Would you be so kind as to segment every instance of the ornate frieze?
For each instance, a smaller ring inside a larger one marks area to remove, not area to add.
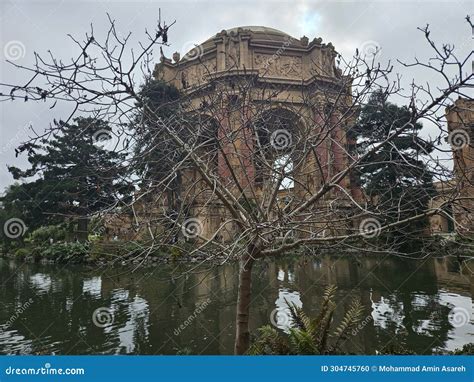
[[[185,68],[181,72],[181,82],[184,88],[199,85],[205,83],[209,74],[216,72],[217,69],[215,59],[211,59],[204,62],[197,61],[191,65]]]
[[[298,56],[291,56],[275,55],[256,53],[254,56],[254,66],[262,75],[274,77],[297,78],[302,78],[302,58]]]

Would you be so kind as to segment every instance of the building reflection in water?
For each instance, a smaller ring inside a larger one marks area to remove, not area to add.
[[[195,354],[231,354],[233,350],[237,271],[237,265],[208,266],[190,270],[184,266],[163,266],[131,273],[123,269],[105,272],[79,267],[64,269],[59,267],[30,264],[23,265],[1,260],[0,274],[4,287],[0,291],[0,301],[5,308],[0,311],[0,353],[5,354],[173,354],[188,352]],[[460,262],[455,258],[428,259],[415,261],[396,258],[324,256],[317,258],[280,259],[260,262],[254,270],[251,315],[251,331],[272,322],[284,332],[293,324],[288,315],[288,303],[302,307],[309,316],[317,315],[326,285],[338,286],[334,321],[339,322],[354,298],[360,299],[366,308],[365,324],[356,337],[346,343],[345,350],[349,352],[371,354],[395,346],[428,354],[437,349],[454,349],[474,341],[474,324],[472,320],[473,263]],[[108,308],[113,315],[113,323],[103,328],[95,326],[91,319],[94,309]],[[450,317],[454,307],[460,309],[469,315],[464,326],[454,325]],[[29,297],[34,301],[9,326],[5,324]]]

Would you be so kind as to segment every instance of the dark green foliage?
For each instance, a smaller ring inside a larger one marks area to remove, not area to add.
[[[23,220],[30,231],[44,224],[46,224],[49,217],[43,214],[43,211],[40,206],[36,203],[34,195],[37,192],[35,183],[15,183],[5,189],[4,194],[0,199],[2,206],[0,209],[0,219],[3,227],[3,223],[10,218],[20,218]]]
[[[135,115],[130,126],[135,140],[133,158],[131,162],[130,171],[139,176],[139,188],[150,189],[159,184],[162,191],[164,183],[168,210],[164,212],[168,217],[164,225],[165,229],[169,234],[165,242],[173,243],[180,234],[181,230],[173,221],[178,219],[178,215],[186,219],[189,206],[183,204],[182,187],[183,171],[189,166],[196,169],[189,161],[187,150],[183,148],[183,144],[176,142],[177,138],[200,154],[200,159],[205,162],[210,174],[217,169],[217,128],[210,117],[188,112],[186,97],[173,86],[159,80],[147,78],[139,93],[140,101],[137,105]]]
[[[144,185],[152,184],[154,180],[159,180],[168,175],[173,165],[177,162],[179,155],[179,151],[177,146],[174,142],[167,134],[162,124],[172,124],[173,117],[177,116],[181,108],[180,94],[177,88],[158,80],[151,79],[147,79],[140,91],[141,103],[137,105],[137,111],[131,127],[134,133],[134,137],[136,141],[134,147],[134,159],[132,162],[133,171],[137,173],[143,181]],[[174,164],[171,159],[175,160]]]
[[[44,226],[40,227],[32,232],[31,233],[29,239],[35,244],[41,244],[49,242],[51,238],[54,242],[61,241],[65,241],[67,234],[65,226],[57,225],[52,225],[50,226]]]
[[[50,245],[43,244],[42,246],[36,247],[32,250],[30,254],[36,259],[47,259],[55,262],[56,263],[82,263],[89,252],[89,243],[85,242],[64,242],[62,243],[54,243]]]
[[[422,139],[419,134],[423,126],[418,122],[410,125],[403,133],[391,138],[389,142],[367,157],[358,168],[358,177],[362,187],[372,204],[372,209],[383,217],[383,224],[389,224],[415,216],[424,212],[430,199],[435,193],[432,182],[433,176],[423,159],[423,155],[431,153],[434,147],[433,143]],[[410,121],[411,111],[406,107],[401,107],[387,101],[385,92],[379,91],[373,93],[367,104],[363,106],[357,123],[353,130],[357,140],[356,148],[359,154],[365,154],[377,144],[382,142]],[[408,237],[415,238],[420,236],[427,223],[427,219],[420,220],[399,225],[388,234],[395,238],[402,238],[404,242]]]
[[[69,220],[78,221],[79,239],[87,240],[87,224],[89,217],[98,211],[113,207],[131,193],[132,187],[122,178],[126,173],[125,154],[104,149],[97,141],[99,137],[111,132],[111,128],[105,121],[89,118],[76,118],[73,124],[67,124],[61,121],[56,123],[57,130],[50,136],[42,139],[38,143],[23,145],[20,150],[27,151],[30,168],[24,171],[14,167],[8,167],[15,179],[34,177],[34,181],[11,188],[3,200],[4,208],[11,208],[16,202],[19,215],[28,224],[37,225],[55,224]]]
[[[91,260],[114,260],[120,258],[126,259],[132,257],[137,256],[144,255],[149,252],[146,250],[149,249],[140,242],[130,241],[102,241],[98,240],[91,243],[90,248],[90,256]]]
[[[130,127],[135,140],[133,158],[130,170],[139,175],[142,187],[150,187],[166,178],[167,192],[171,209],[178,210],[182,207],[179,203],[181,182],[181,172],[187,165],[185,149],[170,136],[169,131],[173,131],[175,135],[187,145],[199,151],[201,160],[207,162],[210,173],[214,169],[212,163],[216,161],[216,139],[217,129],[212,119],[208,116],[190,113],[187,109],[188,102],[184,96],[177,88],[162,81],[149,78],[147,78],[139,93],[141,101],[137,106],[136,112]],[[169,175],[173,173],[177,175],[169,180]],[[179,169],[175,167],[180,164]]]
[[[270,325],[265,326],[259,329],[259,337],[252,345],[247,354],[258,355],[306,355],[313,354],[317,355],[328,354],[340,354],[342,344],[351,336],[353,331],[362,318],[363,312],[363,308],[359,300],[353,301],[350,307],[339,324],[335,326],[333,321],[333,317],[336,306],[334,300],[335,298],[336,286],[328,286],[325,291],[320,312],[315,318],[308,317],[302,309],[290,304],[288,304],[294,325],[289,331],[283,335]]]
[[[375,352],[379,355],[415,355],[416,353],[408,348],[406,344],[406,342],[402,335],[393,339],[389,342],[382,348]]]
[[[181,208],[180,190],[181,186],[181,172],[175,168],[176,164],[181,162],[183,158],[183,151],[169,135],[166,129],[170,128],[185,140],[185,125],[179,121],[179,116],[182,112],[181,95],[175,87],[158,80],[147,78],[139,93],[141,101],[137,106],[136,112],[130,127],[135,140],[133,156],[130,167],[130,172],[139,176],[139,188],[150,189],[166,178],[166,193],[168,201],[168,208],[167,215],[174,217]],[[170,238],[175,237],[178,231],[171,221],[165,229],[170,233]],[[174,172],[175,176],[169,180],[168,176]]]
[[[176,355],[192,355],[192,350],[188,347],[185,347],[181,348],[176,348]]]
[[[26,257],[30,255],[31,255],[31,251],[29,249],[25,248],[19,248],[15,250],[14,254],[17,259],[22,260]]]
[[[460,349],[457,349],[451,354],[456,355],[474,355],[474,343],[470,343],[465,345]]]

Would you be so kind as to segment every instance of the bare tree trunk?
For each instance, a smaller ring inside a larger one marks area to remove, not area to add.
[[[250,345],[249,316],[251,297],[251,273],[254,260],[249,256],[245,256],[241,261],[240,266],[239,277],[238,298],[236,314],[236,336],[235,341],[234,354],[241,355],[247,351]]]

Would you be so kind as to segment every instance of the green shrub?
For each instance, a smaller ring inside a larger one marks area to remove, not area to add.
[[[66,237],[66,230],[63,226],[57,225],[51,225],[49,226],[43,226],[38,228],[31,233],[30,238],[33,243],[42,245],[50,242],[50,239],[53,239],[54,242],[60,241],[64,241]]]
[[[359,300],[354,300],[337,327],[333,328],[333,318],[336,306],[335,299],[336,286],[330,286],[326,288],[323,298],[323,302],[319,313],[315,318],[311,318],[306,315],[302,309],[292,304],[287,303],[295,326],[289,329],[289,332],[282,335],[274,328],[269,325],[264,326],[259,329],[259,336],[249,349],[248,354],[255,355],[306,355],[341,354],[341,346],[347,339],[356,334],[355,330],[363,315],[363,307]]]
[[[115,250],[115,249],[110,246],[108,242],[98,241],[93,241],[91,244],[90,250],[89,257],[94,260],[98,260],[103,258],[107,256],[111,252]]]
[[[123,245],[120,247],[119,252],[121,256],[133,256],[141,254],[145,251],[144,246],[138,242],[130,241],[132,242],[127,242]]]
[[[31,250],[30,250],[26,248],[17,248],[14,253],[15,257],[19,258],[20,259],[24,259],[26,256],[31,255]]]
[[[76,263],[83,262],[85,258],[89,253],[90,249],[90,246],[88,242],[67,242],[63,243],[54,243],[48,246],[44,245],[34,250],[36,256],[53,260],[56,262],[61,262]]]
[[[102,241],[98,240],[91,243],[90,257],[95,260],[100,259],[110,259],[120,257],[126,258],[130,256],[135,256],[141,254],[143,251],[143,246],[140,242],[128,241]]]

